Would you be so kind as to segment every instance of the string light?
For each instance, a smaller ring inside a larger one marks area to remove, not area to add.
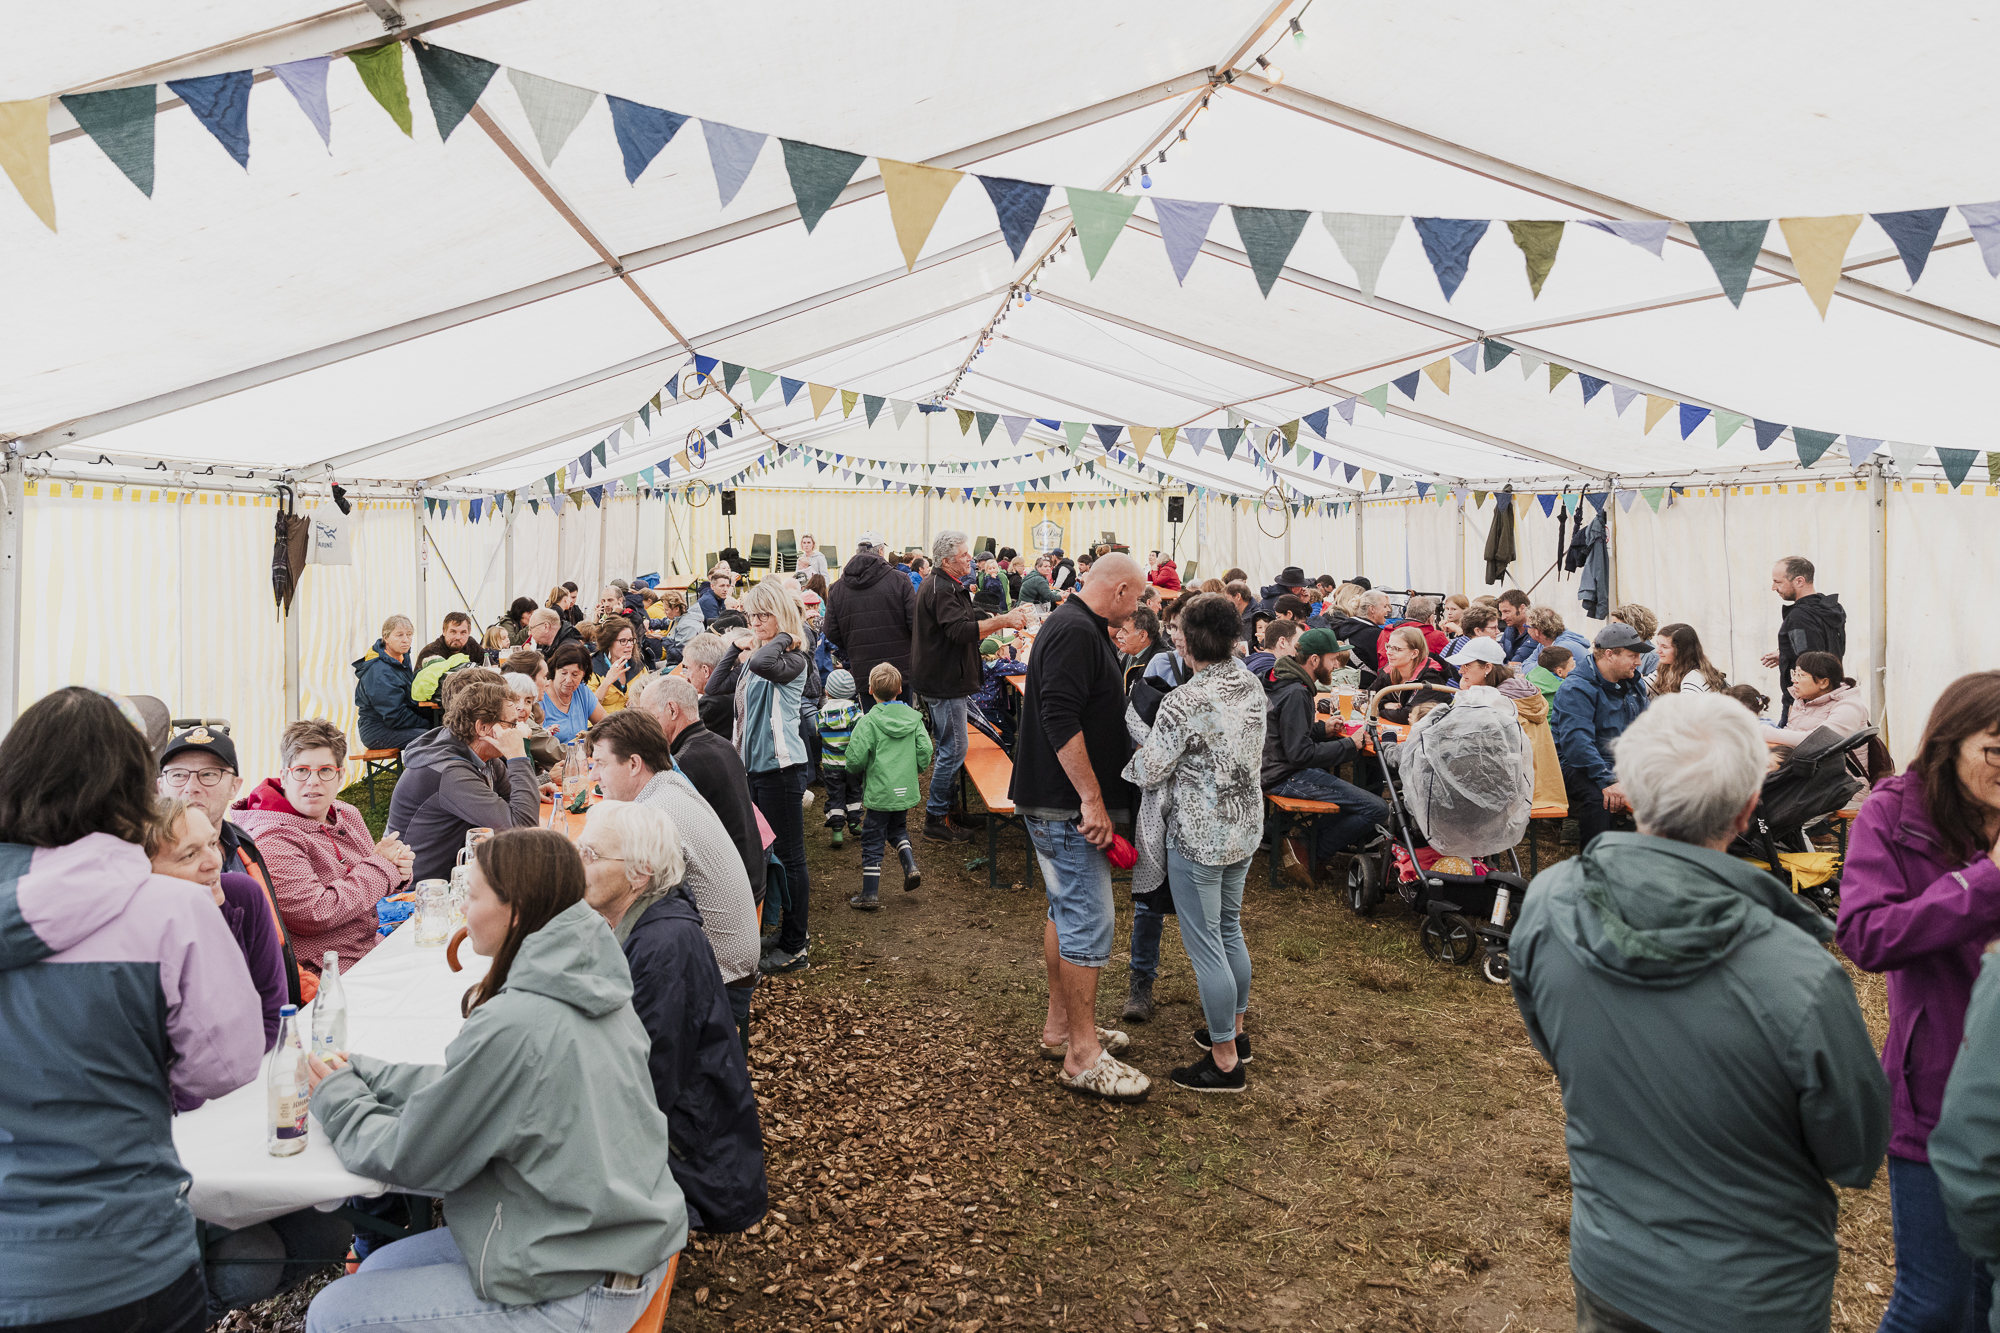
[[[1256,58],[1256,63],[1262,76],[1269,82],[1275,85],[1283,83],[1285,77],[1284,70],[1270,62],[1266,56],[1260,54]]]
[[[1306,44],[1307,37],[1299,18],[1293,17],[1290,21],[1290,32],[1295,49],[1303,50]]]
[[[1149,171],[1142,170],[1140,181],[1142,189],[1151,189],[1153,182]]]

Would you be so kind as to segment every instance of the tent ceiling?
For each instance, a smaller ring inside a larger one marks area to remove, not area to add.
[[[405,140],[341,60],[332,67],[333,153],[274,81],[251,92],[252,170],[239,170],[184,107],[158,115],[158,190],[144,200],[86,137],[53,145],[59,236],[0,191],[0,250],[10,307],[43,313],[1,326],[0,434],[63,448],[63,458],[171,459],[273,470],[335,464],[342,474],[513,488],[575,458],[686,361],[687,351],[906,400],[946,389],[1015,284],[1069,222],[1061,189],[1017,262],[976,182],[963,181],[907,274],[872,159],[810,236],[796,217],[780,148],[768,143],[737,198],[721,211],[700,127],[690,122],[632,187],[600,98],[548,167],[511,83],[496,77],[479,106],[528,171],[472,119],[440,145],[411,62],[416,134]],[[1870,11],[1837,3],[1810,29],[1788,14],[1702,0],[1670,11],[1617,10],[1539,31],[1503,7],[1310,11],[1306,49],[1273,48],[1287,80],[1220,88],[1154,174],[1153,193],[1269,206],[1456,217],[1577,218],[1607,199],[1634,216],[1753,217],[1976,203],[2000,188],[1959,145],[2000,128],[2000,97],[1984,78],[2000,43],[1971,4],[1926,12],[1914,56],[1886,66],[1851,35]],[[1369,302],[1331,236],[1312,220],[1267,300],[1257,290],[1226,208],[1184,284],[1176,284],[1145,202],[1093,281],[1073,240],[961,381],[954,406],[1155,426],[1282,422],[1431,362],[1483,334],[1632,386],[1776,420],[1950,448],[1986,445],[1981,384],[2000,355],[2000,291],[1955,216],[1914,289],[1885,232],[1865,220],[1849,251],[1848,284],[1823,322],[1792,277],[1779,228],[1740,311],[1692,245],[1669,244],[1663,257],[1574,225],[1537,300],[1503,225],[1488,232],[1449,303],[1406,225]],[[1092,188],[1114,184],[1206,89],[1205,68],[1267,45],[1299,6],[1166,0],[1140,10],[1034,1],[990,12],[896,2],[856,12],[768,0],[733,9],[729,35],[630,4],[521,0],[437,29],[437,41],[551,78],[826,146]],[[1600,397],[1587,407],[1509,362],[1487,377],[1454,370],[1451,389],[1334,425],[1323,452],[1378,472],[1438,478],[1673,474],[1776,463],[1744,430],[1723,449]],[[265,63],[365,41],[367,9],[203,0],[164,15],[122,0],[31,14],[0,62],[0,93],[18,97],[107,80],[237,42]],[[1002,433],[982,448],[948,414],[867,430],[771,392],[749,409],[765,435],[721,449],[710,469],[808,439],[896,462],[1012,455]],[[716,395],[671,407],[613,474],[654,463],[729,411]],[[1739,79],[1715,52],[1784,49],[1815,80]],[[1177,450],[1167,469],[1233,490],[1262,488],[1250,465]],[[412,1],[412,22],[466,12],[465,3]],[[1344,488],[1286,464],[1283,475],[1311,492]]]

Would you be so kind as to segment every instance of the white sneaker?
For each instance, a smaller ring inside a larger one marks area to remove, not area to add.
[[[815,798],[815,793],[809,788],[802,793],[801,804],[803,809],[808,809],[813,805]]]

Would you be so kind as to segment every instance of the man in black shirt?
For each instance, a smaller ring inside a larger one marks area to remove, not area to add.
[[[1095,563],[1076,592],[1042,623],[1030,655],[1009,795],[1029,830],[1046,883],[1050,909],[1043,944],[1051,994],[1041,1042],[1044,1054],[1064,1061],[1059,1081],[1074,1090],[1115,1100],[1136,1100],[1151,1087],[1146,1076],[1115,1058],[1130,1038],[1095,1026],[1098,979],[1112,952],[1114,909],[1108,848],[1117,822],[1128,822],[1138,805],[1134,791],[1121,775],[1133,752],[1124,719],[1123,680],[1109,631],[1130,619],[1145,584],[1144,572],[1130,555],[1113,551]]]
[[[728,832],[743,863],[756,904],[763,905],[766,870],[766,855],[741,757],[733,744],[708,728],[699,717],[702,694],[684,677],[662,674],[647,678],[642,696],[627,704],[653,717],[668,740],[673,763],[703,797]]]
[[[1792,693],[1792,670],[1803,653],[1817,650],[1845,659],[1846,613],[1835,594],[1819,594],[1814,585],[1815,569],[1810,559],[1794,556],[1779,560],[1773,570],[1772,588],[1787,604],[1782,616],[1778,651],[1762,655],[1762,666],[1779,670],[1779,691],[1782,702],[1780,725],[1787,723],[1794,699]]]

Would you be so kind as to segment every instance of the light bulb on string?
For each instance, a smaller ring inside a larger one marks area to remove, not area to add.
[[[1269,82],[1274,85],[1283,83],[1285,75],[1283,70],[1268,60],[1266,56],[1259,54],[1256,59],[1260,74]]]
[[[1289,21],[1290,32],[1295,49],[1303,50],[1306,44],[1307,37],[1299,18],[1294,17]]]
[[[1151,189],[1153,182],[1149,170],[1143,170],[1140,179],[1140,184],[1143,189]]]

